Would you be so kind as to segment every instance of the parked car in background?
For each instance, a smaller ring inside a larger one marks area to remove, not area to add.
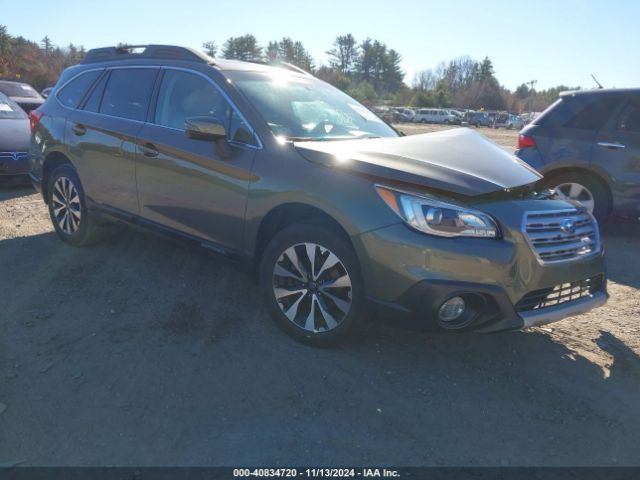
[[[473,110],[469,110],[465,111],[462,117],[462,120],[461,125],[467,126],[470,125],[474,117],[476,112]]]
[[[395,120],[395,113],[390,107],[384,106],[375,106],[370,109],[374,113],[381,119],[385,122],[389,124],[393,123]]]
[[[421,109],[416,112],[416,114],[414,118],[414,122],[421,123],[453,124],[454,124],[456,120],[455,116],[449,113],[448,111],[440,109]]]
[[[484,126],[485,127],[489,127],[493,126],[494,116],[489,113],[491,112],[483,111],[477,111],[479,112],[474,112],[470,119],[468,123],[473,126],[478,127]]]
[[[281,328],[301,341],[320,346],[346,337],[364,320],[367,303],[399,317],[408,316],[436,329],[451,331],[517,329],[561,319],[601,305],[607,300],[603,250],[599,242],[597,222],[581,207],[536,193],[533,188],[541,176],[481,135],[468,129],[453,129],[430,134],[401,136],[355,99],[306,73],[260,64],[211,58],[193,50],[169,46],[146,46],[131,54],[126,47],[89,50],[82,63],[64,71],[55,94],[32,114],[31,178],[47,204],[52,224],[60,240],[76,246],[98,241],[108,219],[114,218],[181,236],[239,262],[258,278],[268,310]],[[576,248],[566,243],[574,235],[564,226],[579,224],[584,241]]]
[[[404,123],[413,122],[415,117],[415,111],[409,108],[394,108],[394,122]]]
[[[496,118],[492,126],[497,129],[504,128],[509,130],[514,129],[520,130],[524,127],[525,123],[523,119],[516,115],[508,113],[500,113]]]
[[[46,99],[50,94],[52,91],[54,87],[48,87],[44,89],[43,89],[41,93],[41,96]]]
[[[29,163],[28,165],[30,140],[29,119],[26,113],[12,100],[4,94],[0,92],[0,181],[17,178],[19,179],[28,180]]]
[[[545,175],[542,185],[555,189],[566,197],[581,203],[598,218],[602,219],[611,213],[634,217],[640,216],[640,89],[602,89],[562,93],[557,101],[522,130],[518,142],[517,156]]]
[[[543,112],[525,112],[520,115],[520,116],[526,124],[530,123],[542,113]]]
[[[0,80],[0,93],[3,93],[14,101],[27,113],[39,107],[46,100],[32,87],[25,83],[10,81]]]
[[[446,110],[453,118],[451,122],[450,123],[458,125],[461,125],[463,120],[464,112],[452,109],[447,109],[449,110]]]

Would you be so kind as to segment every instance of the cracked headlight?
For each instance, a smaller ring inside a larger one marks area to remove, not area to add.
[[[408,193],[377,185],[376,190],[383,201],[410,226],[415,229],[428,234],[444,237],[459,237],[496,238],[500,235],[496,222],[488,214],[462,206],[445,202],[428,197]]]

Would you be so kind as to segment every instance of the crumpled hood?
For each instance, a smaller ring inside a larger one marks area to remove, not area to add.
[[[295,142],[295,147],[307,160],[386,179],[400,181],[468,196],[480,195],[530,184],[543,177],[528,165],[484,136],[467,128],[457,128],[439,132],[393,138],[306,142]]]

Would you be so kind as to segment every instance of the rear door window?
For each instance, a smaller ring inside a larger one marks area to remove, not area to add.
[[[99,111],[103,114],[132,120],[141,121],[145,120],[158,69],[146,68],[113,69],[106,86]]]
[[[77,108],[89,89],[102,72],[102,70],[98,70],[82,73],[73,79],[62,88],[56,95],[59,101],[64,105],[73,109]]]

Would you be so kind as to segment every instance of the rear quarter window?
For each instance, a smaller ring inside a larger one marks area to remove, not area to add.
[[[73,109],[77,108],[89,89],[102,72],[101,70],[82,73],[80,74],[64,86],[56,95],[57,99],[64,105]]]

